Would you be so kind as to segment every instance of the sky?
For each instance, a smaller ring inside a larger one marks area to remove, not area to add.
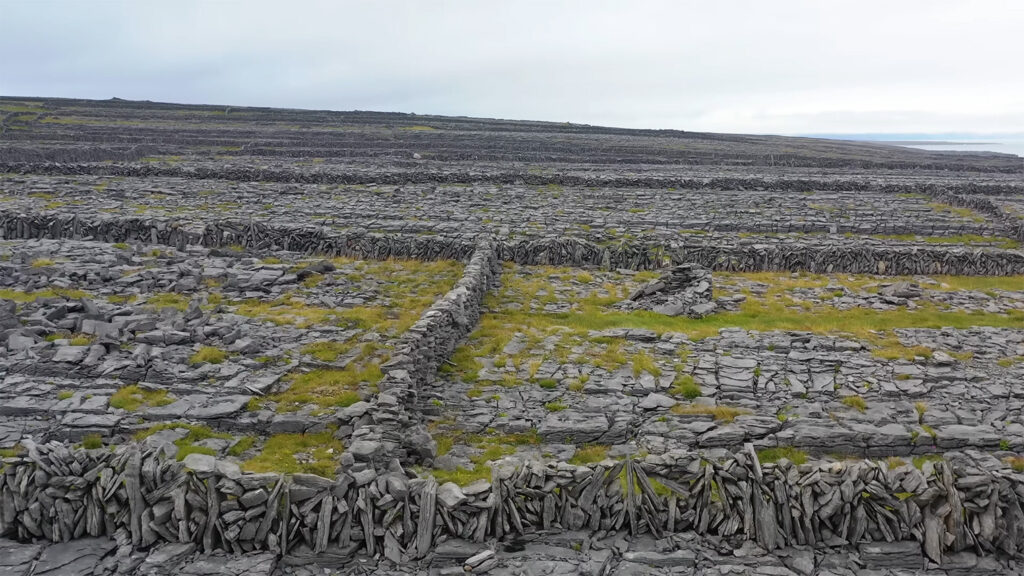
[[[0,0],[0,95],[143,99],[158,101],[343,110],[371,110],[554,121],[625,127],[778,134],[873,133],[1024,133],[1024,3],[1019,0],[874,0],[540,1],[312,0],[166,1]]]

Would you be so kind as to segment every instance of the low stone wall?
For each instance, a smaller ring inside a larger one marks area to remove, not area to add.
[[[1001,276],[1024,274],[1024,253],[1017,251],[857,245],[838,245],[803,243],[768,244],[740,243],[735,244],[695,243],[666,245],[633,243],[614,246],[605,246],[573,238],[497,243],[500,259],[523,264],[574,266],[598,265],[608,268],[623,268],[637,270],[655,269],[685,263],[695,263],[716,271],[754,272],[759,271],[805,271],[819,273],[839,272],[865,274],[894,275],[936,274]]]
[[[436,457],[436,444],[423,425],[416,409],[418,394],[422,385],[433,380],[441,364],[449,358],[458,344],[473,330],[479,320],[484,295],[498,279],[501,269],[491,242],[483,239],[477,246],[460,279],[452,289],[434,303],[399,339],[391,359],[381,366],[384,375],[378,386],[379,392],[367,412],[374,425],[360,427],[353,432],[352,444],[360,458],[382,466],[396,456],[403,461],[418,461]]]
[[[758,271],[805,271],[817,273],[839,272],[857,274],[900,275],[934,275],[1004,276],[1024,274],[1024,252],[974,249],[935,249],[916,247],[802,245],[796,244],[773,245],[753,244],[728,246],[701,244],[674,247],[669,254],[672,264],[694,262],[717,271],[753,272]]]
[[[245,223],[228,221],[208,224],[183,222],[169,219],[150,219],[114,216],[94,220],[84,219],[71,214],[20,213],[0,210],[0,238],[12,239],[59,238],[88,239],[113,243],[134,241],[172,246],[182,249],[188,245],[200,245],[213,248],[236,245],[258,250],[288,250],[334,256],[345,256],[368,259],[407,258],[425,260],[467,260],[476,248],[473,239],[409,236],[392,236],[368,234],[360,232],[340,233],[329,232],[319,227],[275,227],[256,222]]]
[[[39,162],[54,163],[103,162],[135,162],[149,156],[156,156],[162,153],[160,148],[151,144],[124,145],[110,144],[103,146],[86,146],[72,145],[40,147],[22,142],[15,143],[10,141],[5,145],[0,146],[0,157],[10,162],[41,163]]]
[[[404,184],[427,183],[559,185],[585,187],[706,189],[723,190],[772,189],[780,192],[881,190],[893,193],[928,193],[944,191],[960,194],[1019,194],[1024,192],[1024,185],[1004,182],[949,181],[932,182],[922,181],[886,182],[877,177],[853,178],[846,177],[822,178],[753,176],[717,176],[693,177],[670,174],[588,172],[534,173],[527,167],[516,169],[473,169],[424,163],[413,159],[405,161],[392,159],[373,166],[365,163],[321,169],[305,170],[284,165],[259,167],[240,163],[229,166],[217,163],[178,165],[148,163],[118,164],[75,162],[55,162],[21,161],[16,155],[9,159],[0,153],[0,173],[51,175],[86,175],[124,177],[167,177],[254,182],[276,182],[306,184]],[[1021,166],[1015,166],[1001,171],[1020,174]]]
[[[327,552],[349,555],[361,549],[399,563],[427,555],[435,544],[451,536],[479,542],[548,530],[649,533],[658,538],[680,531],[752,540],[769,551],[792,544],[842,548],[870,542],[916,541],[927,558],[940,563],[944,554],[969,549],[985,554],[1015,555],[1024,543],[1024,475],[1001,469],[987,471],[962,454],[949,460],[895,468],[874,461],[759,464],[753,450],[707,459],[696,453],[682,452],[582,466],[499,461],[490,480],[461,487],[411,475],[396,462],[378,471],[364,463],[352,463],[335,481],[309,475],[241,474],[236,466],[194,453],[181,462],[166,460],[159,449],[141,454],[137,447],[72,452],[59,442],[40,446],[27,442],[25,455],[5,458],[0,476],[0,536],[61,541],[87,536],[112,536],[119,528],[129,531],[136,548],[160,542],[194,542],[207,551],[268,550],[285,556]]]
[[[1006,235],[1017,240],[1024,241],[1024,219],[1006,212],[988,198],[983,196],[972,196],[951,192],[944,192],[932,195],[935,200],[947,203],[953,206],[970,209],[984,214],[996,222],[1001,223],[1004,228]]]
[[[606,246],[577,238],[545,238],[533,240],[493,240],[494,248],[500,260],[532,265],[591,266],[647,270],[691,261],[716,271],[806,271],[820,273],[835,272],[892,275],[934,274],[999,276],[1024,274],[1024,252],[1007,250],[934,248],[822,243],[814,241],[771,244],[745,243],[675,243],[671,244],[632,242]],[[188,225],[176,221],[115,217],[94,221],[63,214],[23,214],[0,211],[0,238],[91,238],[108,242],[138,241],[182,247],[190,244],[217,247],[236,245],[259,250],[281,249],[335,256],[380,259],[393,257],[429,260],[449,259],[468,260],[476,249],[475,239],[456,237],[370,234],[361,232],[338,233],[318,227],[280,227],[258,223],[224,222]]]

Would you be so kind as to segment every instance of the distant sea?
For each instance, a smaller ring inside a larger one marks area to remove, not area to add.
[[[864,141],[938,151],[955,151],[998,152],[1024,157],[1024,133],[1016,132],[980,134],[972,133],[854,133],[802,134],[811,137]]]
[[[927,150],[946,151],[987,151],[1011,154],[1024,157],[1024,140],[987,140],[982,142],[960,141],[941,141],[941,143],[929,143],[925,141],[916,141],[912,143],[899,143],[899,145]]]

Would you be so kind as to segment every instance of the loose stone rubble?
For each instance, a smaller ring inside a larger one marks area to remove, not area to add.
[[[713,312],[715,308],[712,298],[712,276],[709,270],[693,264],[680,264],[670,269],[668,273],[638,289],[631,294],[624,309],[645,309],[670,316],[686,315],[692,318],[700,318]]]
[[[144,103],[0,99],[0,574],[823,574],[1019,574],[1024,528],[1024,251],[1024,162],[1006,155],[933,153],[878,145],[404,115],[197,107]]]

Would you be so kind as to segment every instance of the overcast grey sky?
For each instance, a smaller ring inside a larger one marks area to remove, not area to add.
[[[562,121],[619,126],[762,133],[889,132],[1024,132],[1024,2],[1018,0],[690,1],[374,1],[104,1],[0,0],[0,94],[130,99],[346,110],[357,109]]]

